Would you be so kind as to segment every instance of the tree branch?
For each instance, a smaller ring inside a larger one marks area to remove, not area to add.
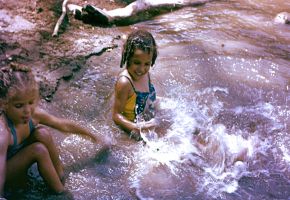
[[[59,28],[62,23],[67,11],[66,7],[68,0],[64,0],[62,6],[62,13],[55,26],[52,36],[54,37],[58,35]]]

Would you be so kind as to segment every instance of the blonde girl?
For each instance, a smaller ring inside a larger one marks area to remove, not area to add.
[[[40,125],[45,125],[59,130],[65,132],[77,133],[91,137],[94,141],[98,141],[97,137],[84,128],[69,120],[58,118],[37,107],[39,96],[39,89],[37,84],[31,71],[28,67],[11,64],[11,66],[0,69],[0,106],[1,110],[0,121],[0,192],[3,192],[4,185],[14,185],[18,182],[26,179],[28,169],[33,163],[37,163],[40,174],[46,183],[54,192],[59,193],[64,192],[64,186],[62,182],[64,173],[61,161],[60,162],[58,151],[53,141],[52,135],[45,127]]]

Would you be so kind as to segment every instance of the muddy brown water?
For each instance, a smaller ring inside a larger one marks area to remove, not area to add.
[[[71,194],[57,196],[50,194],[38,174],[35,165],[30,171],[29,189],[22,191],[14,191],[8,198],[15,199],[181,199],[286,199],[290,199],[290,113],[289,109],[290,71],[290,25],[275,24],[273,20],[276,14],[283,11],[290,11],[290,5],[287,1],[251,0],[215,1],[199,7],[189,7],[155,17],[150,20],[128,26],[116,27],[95,27],[83,24],[71,18],[69,22],[58,38],[49,37],[58,13],[54,5],[60,5],[60,1],[55,2],[27,1],[22,10],[13,10],[14,3],[10,1],[0,9],[2,65],[10,58],[34,64],[37,77],[43,84],[43,97],[40,106],[59,116],[71,118],[86,126],[99,135],[109,137],[114,144],[111,149],[100,157],[95,157],[100,147],[76,135],[65,135],[53,130],[67,174],[66,187]],[[159,54],[156,64],[151,71],[151,76],[159,96],[167,97],[161,104],[166,111],[159,118],[170,118],[171,126],[165,130],[165,135],[161,138],[155,138],[146,145],[131,140],[112,123],[110,111],[116,76],[120,71],[119,64],[123,36],[138,28],[149,29],[156,38]],[[197,148],[193,133],[197,126],[218,140],[217,151],[208,151],[206,155],[201,155]],[[242,148],[248,148],[248,157],[245,161],[226,166],[227,161]],[[98,3],[110,8],[125,5],[118,2]],[[88,54],[101,51],[106,47],[110,47],[100,55],[86,58]],[[39,14],[27,15],[35,12]]]

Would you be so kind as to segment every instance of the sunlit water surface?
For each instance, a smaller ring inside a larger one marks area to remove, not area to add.
[[[92,58],[87,62],[88,66],[72,81],[62,85],[55,97],[53,106],[44,104],[48,108],[57,110],[65,116],[79,121],[101,136],[111,138],[113,145],[109,152],[96,156],[100,146],[77,136],[56,136],[56,142],[60,147],[62,159],[67,171],[66,187],[70,192],[74,199],[203,199],[250,199],[254,200],[269,199],[290,199],[290,121],[289,116],[290,88],[290,26],[273,23],[273,19],[278,12],[290,10],[290,3],[283,0],[276,1],[262,0],[243,0],[213,2],[197,8],[186,8],[157,17],[153,20],[118,29],[127,35],[133,28],[145,28],[151,31],[157,40],[159,53],[157,62],[151,72],[151,76],[159,96],[165,97],[161,102],[161,110],[157,117],[161,125],[165,124],[161,132],[162,137],[150,137],[145,145],[129,139],[111,120],[110,108],[112,104],[113,89],[119,69],[119,65],[121,46],[101,58]],[[25,199],[66,199],[71,195],[59,196],[47,195],[39,176],[32,174],[31,189],[21,197]],[[194,134],[198,127],[207,145],[199,144],[198,137]],[[235,157],[242,151],[246,152],[245,160],[236,162]]]

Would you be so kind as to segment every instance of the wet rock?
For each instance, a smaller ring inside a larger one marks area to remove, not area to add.
[[[2,67],[13,61],[16,62],[20,60],[25,61],[25,62],[30,61],[29,57],[28,56],[29,52],[24,48],[22,48],[20,44],[16,42],[9,43],[5,41],[0,38],[0,67]]]
[[[275,18],[274,21],[275,23],[282,24],[290,24],[290,13],[284,12],[280,12],[282,13],[278,13]]]

